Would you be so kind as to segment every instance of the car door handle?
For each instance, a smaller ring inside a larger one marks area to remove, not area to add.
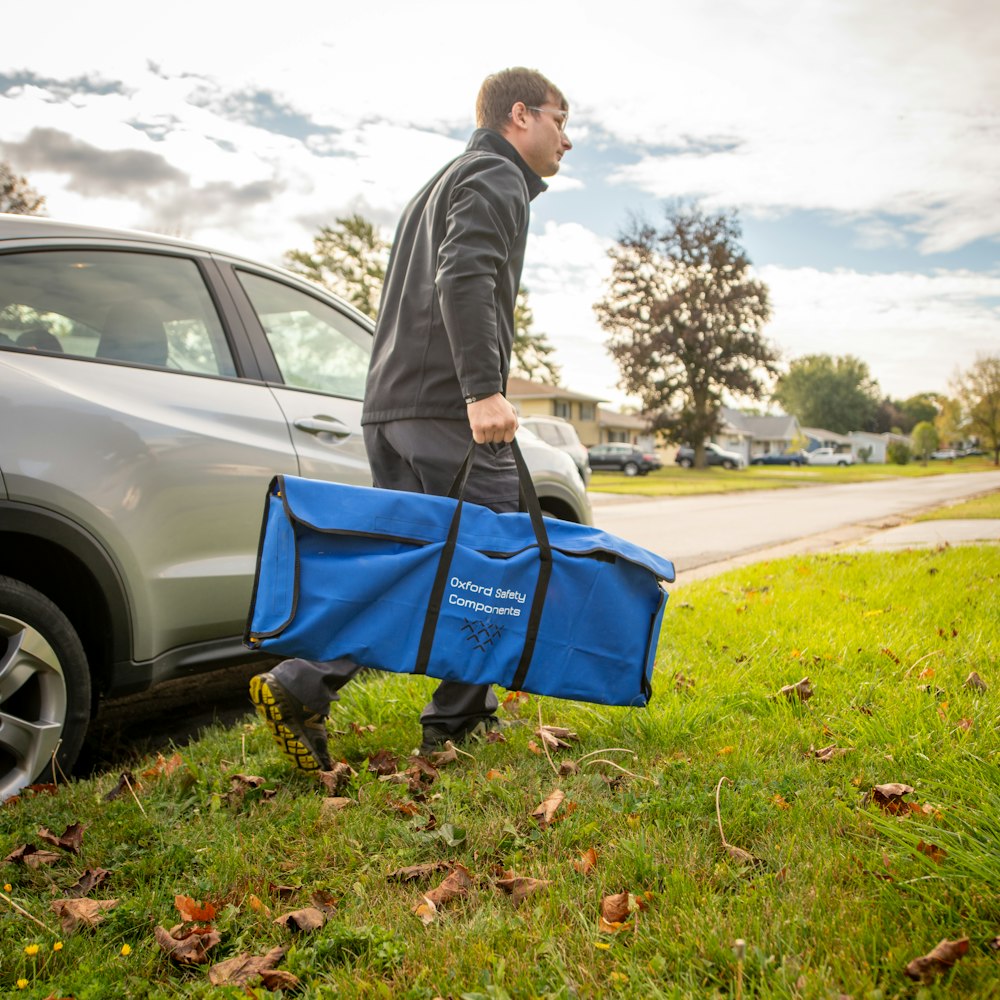
[[[297,429],[314,434],[329,434],[339,438],[346,438],[353,432],[344,424],[335,418],[324,416],[315,416],[296,419],[293,424]]]

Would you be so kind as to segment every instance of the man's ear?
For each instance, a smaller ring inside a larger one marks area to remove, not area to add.
[[[522,101],[518,101],[513,104],[509,113],[508,118],[513,128],[524,128],[527,124],[527,117],[529,113],[526,104]]]

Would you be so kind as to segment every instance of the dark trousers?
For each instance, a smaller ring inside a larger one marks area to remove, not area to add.
[[[436,495],[447,495],[472,439],[469,425],[465,420],[411,419],[364,426],[364,438],[375,487]],[[281,685],[311,710],[325,715],[339,691],[363,667],[344,659],[320,662],[292,658],[281,662],[272,672]],[[518,477],[510,445],[477,445],[465,495],[468,501],[487,506],[499,513],[517,511],[519,500]],[[420,715],[420,721],[457,733],[467,722],[494,714],[499,703],[490,685],[473,685],[443,680]]]

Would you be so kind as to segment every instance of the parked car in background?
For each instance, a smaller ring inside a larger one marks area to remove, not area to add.
[[[794,451],[790,452],[761,454],[751,456],[750,465],[774,465],[798,467],[807,464],[808,459],[803,451]]]
[[[705,446],[706,459],[709,466],[721,466],[726,469],[736,469],[743,468],[746,464],[746,460],[742,454],[724,449],[712,442],[708,442]],[[675,461],[679,465],[685,468],[690,468],[694,466],[695,452],[694,448],[683,444],[678,450]]]
[[[332,295],[288,272],[184,242],[147,234],[91,228],[24,216],[0,215],[0,577],[0,801],[46,772],[71,771],[99,697],[137,692],[162,680],[262,658],[242,647],[267,486],[278,472],[363,486],[372,483],[359,422],[373,328],[369,320]],[[589,501],[571,458],[522,430],[518,437],[545,513],[592,524]]]
[[[611,470],[623,472],[627,476],[644,475],[663,466],[658,456],[651,451],[643,450],[626,443],[608,443],[591,447],[588,451],[590,467],[594,470]]]
[[[838,451],[831,447],[821,447],[807,453],[808,465],[821,466],[846,466],[855,464],[854,456],[849,452]]]
[[[953,460],[959,458],[959,452],[953,448],[941,448],[932,452],[929,457],[934,460]]]
[[[585,486],[589,484],[591,473],[588,451],[581,442],[574,426],[568,421],[558,417],[538,415],[519,417],[520,426],[526,427],[544,442],[567,453],[574,462]]]

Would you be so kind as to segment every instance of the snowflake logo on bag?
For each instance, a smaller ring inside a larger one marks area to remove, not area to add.
[[[500,638],[503,632],[503,626],[484,621],[474,621],[466,619],[461,631],[469,633],[464,637],[469,641],[475,643],[475,650],[484,651],[491,645]]]

